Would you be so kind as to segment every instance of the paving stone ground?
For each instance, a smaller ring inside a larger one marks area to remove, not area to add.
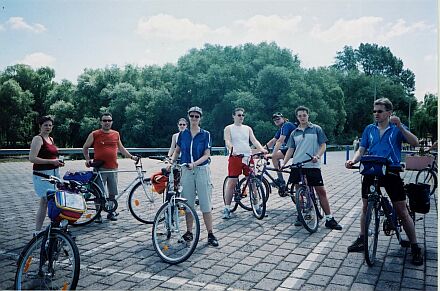
[[[161,261],[154,251],[151,239],[151,225],[140,224],[131,215],[126,206],[126,195],[121,196],[118,221],[110,222],[104,219],[104,224],[93,224],[72,229],[81,255],[81,271],[78,289],[132,289],[237,290],[241,289],[268,290],[286,290],[290,289],[313,290],[437,290],[438,268],[437,260],[438,248],[437,200],[432,197],[430,214],[416,216],[422,220],[416,222],[418,240],[424,251],[426,260],[423,266],[412,266],[410,250],[401,248],[394,237],[389,237],[380,233],[377,260],[374,267],[367,267],[362,254],[347,254],[347,248],[359,233],[360,197],[360,174],[344,168],[345,152],[330,152],[322,168],[333,214],[344,227],[342,231],[330,231],[321,223],[317,233],[309,234],[305,229],[293,225],[296,214],[289,197],[280,197],[273,192],[268,201],[268,217],[257,221],[250,212],[239,209],[231,220],[221,219],[223,206],[222,185],[226,170],[227,158],[222,156],[213,157],[211,167],[214,187],[213,198],[214,208],[213,212],[215,233],[221,245],[217,248],[207,247],[207,234],[203,224],[200,241],[194,254],[185,262],[178,265],[169,265]],[[31,176],[31,162],[9,162],[0,164],[0,289],[12,289],[16,268],[15,263],[19,252],[31,238],[38,201],[33,191]],[[163,167],[158,161],[143,159],[148,175]],[[62,173],[68,170],[84,170],[83,161],[68,161]],[[119,160],[120,168],[128,170],[134,168],[131,160]],[[120,189],[130,181],[130,174],[119,174]],[[414,180],[415,173],[409,171],[404,174],[406,182]]]

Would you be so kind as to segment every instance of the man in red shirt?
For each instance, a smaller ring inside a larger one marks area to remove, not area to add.
[[[83,154],[86,160],[86,166],[90,167],[91,160],[89,156],[89,148],[94,147],[94,160],[104,161],[104,164],[100,168],[102,178],[102,182],[104,185],[100,185],[103,190],[105,185],[106,183],[110,199],[114,199],[118,192],[117,183],[117,173],[115,172],[118,168],[117,157],[118,149],[122,154],[123,156],[132,159],[138,158],[129,153],[125,148],[121,142],[119,132],[111,129],[112,123],[112,115],[109,113],[103,113],[101,117],[101,128],[90,133],[86,141],[83,146]],[[117,221],[116,215],[119,215],[115,212],[109,212],[106,218],[112,221]],[[102,223],[102,219],[99,215],[94,221],[98,223]]]

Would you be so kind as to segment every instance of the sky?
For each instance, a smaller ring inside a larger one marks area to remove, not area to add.
[[[347,45],[357,48],[360,43],[373,43],[390,48],[391,52],[403,61],[405,67],[413,71],[416,76],[416,97],[421,101],[426,93],[438,93],[438,9],[436,0],[321,0],[288,0],[278,1],[256,0],[197,0],[158,1],[138,0],[51,0],[0,0],[0,71],[11,65],[22,63],[35,67],[49,66],[55,69],[56,81],[67,79],[75,83],[79,75],[87,68],[102,68],[113,65],[123,67],[128,64],[140,66],[174,64],[192,48],[202,48],[205,43],[234,46],[250,42],[254,43],[275,41],[280,47],[289,49],[298,56],[302,66],[308,68],[334,64],[336,53]]]

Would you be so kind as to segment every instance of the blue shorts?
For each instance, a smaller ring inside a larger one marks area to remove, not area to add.
[[[50,183],[47,181],[42,181],[43,178],[39,176],[33,175],[33,180],[34,188],[36,195],[40,198],[45,198],[48,190],[56,190],[55,185]],[[37,172],[42,173],[48,175],[59,177],[59,168],[55,168],[57,169],[49,170],[44,170],[34,171]]]

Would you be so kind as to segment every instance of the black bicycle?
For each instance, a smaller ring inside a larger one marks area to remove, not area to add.
[[[299,186],[296,190],[295,195],[293,195],[293,186],[291,186],[291,196],[295,203],[298,215],[298,220],[301,222],[305,229],[311,233],[313,233],[317,231],[319,225],[319,221],[324,217],[324,212],[322,208],[320,203],[319,196],[315,194],[314,187],[308,185],[306,176],[303,172],[304,165],[314,159],[310,154],[307,154],[310,158],[301,162],[295,163],[282,168],[288,168],[288,167],[292,169],[297,168],[300,174],[300,179]]]
[[[51,219],[51,222],[44,231],[33,237],[31,241],[26,245],[20,254],[17,264],[14,289],[18,290],[74,290],[78,283],[80,272],[80,257],[77,245],[71,235],[67,228],[68,223],[65,219],[58,221]],[[56,177],[35,173],[37,175],[43,177],[60,189],[78,193],[84,191],[81,185],[73,181],[64,181]],[[48,201],[54,200],[57,192],[52,190],[47,192],[47,197]]]
[[[438,169],[436,159],[437,161],[437,153],[430,153],[433,157],[433,161],[430,166],[426,168],[419,171],[418,172],[416,176],[416,183],[419,183],[428,184],[430,188],[430,195],[433,195],[438,186],[438,179],[437,175]]]
[[[379,187],[379,177],[389,173],[391,174],[397,170],[402,170],[399,168],[391,168],[387,159],[379,156],[370,156],[366,155],[361,158],[359,167],[351,167],[355,169],[360,169],[360,173],[363,175],[367,175],[374,176],[374,182],[369,188],[367,212],[365,217],[364,240],[365,247],[364,250],[365,260],[369,266],[373,266],[375,261],[378,241],[378,236],[380,231],[381,219],[385,216],[382,222],[382,228],[386,236],[390,236],[396,233],[396,237],[402,247],[410,247],[410,242],[403,239],[401,234],[402,228],[402,224],[401,219],[397,216],[396,211],[393,207],[388,197],[384,196]],[[407,208],[410,215],[415,223],[415,214],[412,212],[407,203]]]
[[[252,158],[264,155],[263,153],[257,153],[250,156],[246,166],[249,170],[249,175],[241,179],[236,185],[234,189],[233,196],[233,202],[235,202],[231,209],[230,208],[231,213],[235,211],[239,205],[244,209],[248,211],[252,210],[253,214],[256,218],[260,220],[264,218],[266,213],[266,203],[267,199],[264,186],[260,178],[256,176],[254,165],[256,165],[252,163]],[[225,203],[225,196],[227,184],[229,178],[225,177],[223,184],[223,199]]]

